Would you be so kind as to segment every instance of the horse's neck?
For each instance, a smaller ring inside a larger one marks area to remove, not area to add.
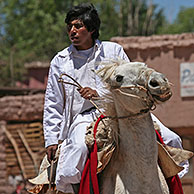
[[[119,126],[120,132],[119,130],[120,136],[120,150],[124,150],[123,151],[125,155],[129,155],[134,154],[134,158],[144,157],[151,160],[150,158],[157,160],[157,146],[156,142],[154,129],[153,124],[151,117],[149,113],[145,114],[140,116],[138,116],[135,118],[119,119]],[[130,148],[130,152],[128,151]]]
[[[128,193],[132,193],[149,194],[147,193],[160,194],[161,192],[160,183],[159,183],[157,167],[157,146],[155,138],[155,134],[151,117],[149,113],[133,118],[119,119],[119,149],[116,155],[114,160],[111,165],[110,170],[111,174],[115,177],[116,181],[116,188],[122,185],[123,189],[128,191]],[[119,115],[124,115],[121,109]]]
[[[142,115],[135,118],[121,119],[119,119],[119,136],[120,140],[119,145],[119,158],[122,160],[126,158],[133,158],[133,160],[128,161],[126,165],[130,168],[136,166],[145,170],[145,174],[148,169],[149,168],[145,166],[149,166],[151,168],[156,167],[157,157],[157,146],[155,138],[155,134],[151,117],[149,113]],[[146,167],[146,169],[143,168]]]

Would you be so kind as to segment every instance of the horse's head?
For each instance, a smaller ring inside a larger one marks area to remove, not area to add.
[[[104,65],[104,68],[103,68],[97,72],[101,77],[104,82],[108,84],[108,87],[114,98],[122,103],[126,107],[130,107],[130,111],[132,104],[134,112],[141,110],[142,111],[150,109],[156,103],[164,102],[168,100],[172,95],[169,82],[166,77],[162,74],[152,69],[147,67],[144,63],[136,62],[128,62],[122,61],[116,60],[118,61],[112,61]]]

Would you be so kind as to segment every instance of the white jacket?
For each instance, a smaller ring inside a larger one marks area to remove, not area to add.
[[[49,73],[47,86],[45,96],[44,114],[43,119],[43,124],[45,143],[45,147],[48,147],[49,145],[58,144],[58,140],[62,140],[66,139],[68,133],[69,127],[73,118],[72,118],[71,114],[72,110],[72,104],[75,87],[70,85],[64,84],[66,96],[64,99],[64,93],[63,89],[62,84],[57,81],[62,73],[66,73],[74,78],[74,67],[72,59],[74,54],[76,53],[76,49],[71,44],[71,46],[63,50],[56,55],[51,62]],[[119,44],[111,42],[101,42],[97,39],[95,46],[93,55],[89,58],[88,63],[92,63],[96,64],[96,62],[101,61],[108,58],[115,59],[119,57],[124,60],[129,61],[129,60],[123,49]],[[96,88],[92,88],[97,90],[98,94],[101,95],[103,89],[101,81],[99,77],[95,75],[94,80],[96,84]],[[65,81],[72,82],[70,78],[65,77]],[[95,64],[95,69],[99,68]],[[65,98],[65,104],[63,103]]]

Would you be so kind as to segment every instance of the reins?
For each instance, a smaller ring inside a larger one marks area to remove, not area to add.
[[[153,104],[150,106],[149,106],[147,101],[145,98],[144,100],[146,103],[148,107],[148,108],[140,110],[140,112],[132,114],[131,112],[129,115],[123,116],[108,116],[103,113],[97,105],[92,99],[89,99],[89,100],[101,114],[105,116],[104,118],[117,119],[121,119],[132,118],[138,116],[139,116],[148,112],[151,110],[155,110],[151,108],[154,106],[155,109],[155,105],[152,97],[152,100],[151,100]],[[62,74],[61,74],[58,80],[58,82],[64,83],[67,84],[72,85],[80,89],[82,88],[82,87],[74,78],[69,75],[65,73],[64,73]],[[149,92],[145,87],[138,85],[132,85],[134,86],[123,87],[120,89],[131,88],[137,88],[144,91],[150,96],[152,95],[147,93],[149,93]],[[129,96],[129,97],[133,97],[141,99],[142,98],[136,95],[126,93],[122,91],[118,88],[115,88],[114,90],[118,90],[121,94]],[[71,79],[74,83],[70,82],[64,81],[62,77],[65,76],[66,76]],[[64,86],[63,84],[63,88],[64,90]]]
[[[151,110],[149,109],[143,109],[138,113],[133,113],[135,114],[130,113],[129,115],[123,116],[106,116],[103,118],[117,119],[123,119],[132,118],[143,115],[144,114],[149,112]]]
[[[61,74],[58,80],[58,82],[64,83],[67,84],[72,85],[79,88],[79,89],[83,88],[74,78],[69,75],[65,73],[64,73],[62,74]],[[89,100],[101,114],[104,114],[97,105],[92,99],[89,99]],[[70,78],[71,80],[75,82],[76,83],[67,82],[63,80],[62,76],[66,76]],[[64,86],[63,87],[64,89]]]

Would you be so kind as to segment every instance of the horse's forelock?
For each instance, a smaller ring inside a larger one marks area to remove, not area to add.
[[[119,59],[114,60],[110,59],[108,60],[106,60],[100,63],[100,64],[102,67],[101,69],[96,72],[102,79],[102,81],[107,82],[110,78],[112,74],[113,74],[115,70],[119,65],[123,64],[123,60]]]

